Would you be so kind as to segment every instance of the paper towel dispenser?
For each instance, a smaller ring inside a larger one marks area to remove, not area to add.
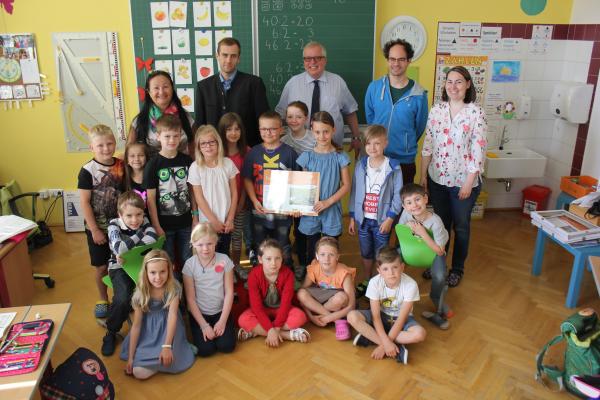
[[[572,123],[577,123],[581,124],[587,122],[590,109],[593,90],[593,85],[581,82],[558,82],[555,86],[550,102],[551,113],[557,117],[563,118]]]

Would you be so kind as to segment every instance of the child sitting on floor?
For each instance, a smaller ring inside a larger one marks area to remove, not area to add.
[[[358,332],[352,344],[366,347],[373,343],[378,347],[372,352],[371,357],[378,360],[387,357],[395,358],[400,363],[407,364],[408,358],[408,351],[405,344],[422,342],[426,336],[426,330],[419,325],[412,315],[413,303],[420,299],[417,284],[412,278],[403,273],[405,265],[400,254],[394,248],[384,247],[379,252],[377,258],[378,274],[370,279],[365,296],[370,299],[370,310],[356,310],[349,312],[347,317],[348,321]]]
[[[309,318],[315,325],[323,327],[329,323],[335,321],[336,331],[336,340],[346,340],[350,338],[350,330],[347,322],[344,318],[355,306],[354,279],[356,270],[338,262],[339,258],[339,245],[337,239],[330,237],[323,237],[316,244],[316,258],[308,267],[304,282],[297,294],[298,299]]]
[[[310,340],[310,333],[301,327],[306,321],[306,316],[302,310],[292,306],[292,299],[294,295],[294,275],[290,268],[282,268],[283,260],[283,250],[280,244],[272,239],[267,239],[260,244],[259,259],[259,264],[253,268],[248,277],[248,286],[250,307],[241,314],[238,320],[239,329],[238,334],[238,341],[244,341],[257,336],[264,336],[266,345],[273,348],[278,347],[283,340],[296,341],[304,343]]]

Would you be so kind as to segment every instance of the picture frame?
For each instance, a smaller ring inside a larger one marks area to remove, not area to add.
[[[276,170],[267,169],[264,173],[263,188],[263,207],[267,213],[290,215],[290,213],[299,212],[303,215],[308,216],[315,216],[319,214],[314,211],[314,205],[319,200],[320,172]]]

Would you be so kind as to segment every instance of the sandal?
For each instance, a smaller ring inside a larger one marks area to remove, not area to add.
[[[251,331],[247,331],[242,328],[241,327],[238,331],[237,336],[237,340],[240,342],[242,342],[252,338],[256,337],[256,335],[255,333]]]
[[[306,329],[302,328],[296,328],[289,331],[290,339],[293,341],[297,341],[302,343],[306,343],[310,341],[310,334]]]
[[[442,330],[445,330],[449,329],[450,325],[449,321],[441,315],[440,314],[428,311],[423,311],[421,315],[426,319],[431,322],[435,325]]]
[[[432,269],[428,268],[424,270],[422,274],[422,277],[427,280],[431,280],[432,279],[432,275],[431,270]]]
[[[346,319],[340,319],[339,320],[335,320],[335,333],[336,339],[341,341],[350,339],[351,338],[351,334],[349,325]]]
[[[462,278],[462,273],[453,272],[451,271],[448,276],[447,279],[447,283],[449,287],[454,287],[458,286]]]

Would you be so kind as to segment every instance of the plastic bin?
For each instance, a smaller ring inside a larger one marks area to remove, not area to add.
[[[591,192],[595,191],[598,180],[590,176],[563,176],[561,179],[560,189],[564,192],[567,193],[576,198],[582,197]]]
[[[485,207],[487,206],[488,197],[488,193],[484,191],[481,191],[477,198],[471,213],[471,219],[480,220],[478,219],[483,219]]]
[[[532,211],[546,210],[548,200],[551,193],[551,189],[550,188],[538,185],[531,185],[522,190],[523,194],[522,210],[523,216],[529,216]]]

